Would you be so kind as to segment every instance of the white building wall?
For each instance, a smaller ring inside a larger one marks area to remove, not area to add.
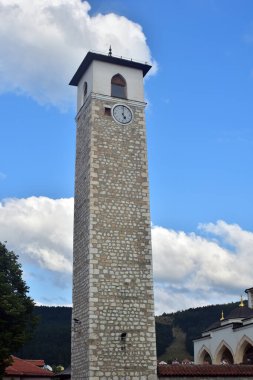
[[[78,112],[84,103],[83,89],[84,83],[85,82],[87,82],[87,93],[85,98],[88,98],[89,94],[92,92],[93,84],[93,65],[91,64],[81,79],[78,85],[77,90],[77,112]]]
[[[84,82],[87,81],[88,89],[86,97],[88,97],[91,92],[107,96],[111,96],[111,79],[114,75],[119,74],[123,76],[126,81],[127,85],[127,99],[142,102],[144,102],[143,78],[143,74],[141,70],[100,61],[93,61],[81,79],[78,85],[77,96],[77,112],[82,106],[84,101],[83,94],[83,90]]]
[[[249,289],[246,290],[246,291],[248,298],[248,306],[249,308],[253,308],[253,289],[251,288]]]
[[[253,325],[244,326],[236,330],[232,330],[232,325],[230,325],[218,330],[210,332],[211,337],[207,337],[196,341],[194,341],[194,360],[196,364],[201,364],[200,359],[200,354],[205,346],[211,357],[213,364],[220,364],[217,360],[217,355],[224,343],[227,346],[233,356],[234,360],[234,364],[238,364],[239,355],[238,357],[238,351],[243,341],[246,337],[253,342]]]

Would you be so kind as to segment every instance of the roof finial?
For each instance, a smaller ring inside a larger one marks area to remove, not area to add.
[[[108,55],[111,56],[112,56],[112,49],[110,44],[109,51]]]
[[[244,307],[245,306],[243,300],[242,296],[241,295],[241,300],[239,305],[240,307]]]
[[[224,320],[224,313],[222,309],[222,311],[220,321]]]

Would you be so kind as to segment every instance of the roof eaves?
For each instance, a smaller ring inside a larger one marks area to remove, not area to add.
[[[106,55],[92,52],[88,52],[73,77],[69,83],[70,84],[68,85],[77,86],[81,78],[90,65],[94,60],[116,64],[123,66],[125,66],[135,68],[142,70],[143,74],[143,78],[151,68],[152,66],[146,63],[137,62],[130,59],[126,59],[121,57],[113,56]]]

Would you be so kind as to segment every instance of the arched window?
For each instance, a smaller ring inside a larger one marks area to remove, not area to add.
[[[222,353],[221,359],[221,363],[228,364],[233,364],[234,362],[232,354],[228,348],[224,348],[223,352]]]
[[[82,92],[83,104],[85,102],[87,94],[88,86],[87,82],[85,81],[83,84],[83,94]]]
[[[202,347],[198,354],[197,360],[197,364],[201,364],[205,363],[205,364],[207,363],[212,364],[212,359],[210,354],[208,350],[205,346],[202,346]]]
[[[253,364],[253,343],[252,339],[249,338],[249,336],[244,335],[238,344],[236,352],[236,363],[242,363]]]
[[[223,341],[222,341],[216,351],[217,352],[214,365],[215,364],[234,364],[234,360],[233,356],[232,351],[228,345]]]
[[[114,97],[123,98],[127,98],[127,88],[125,79],[119,74],[117,74],[113,76],[111,80],[111,96]]]
[[[253,348],[249,343],[246,347],[243,358],[243,363],[246,364],[253,364]]]
[[[87,95],[87,91],[88,87],[86,80],[83,85],[83,96],[85,97]]]

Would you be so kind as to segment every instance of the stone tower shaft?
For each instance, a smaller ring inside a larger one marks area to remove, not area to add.
[[[130,66],[118,58],[88,53],[89,62],[76,80],[78,87],[78,101],[76,153],[74,239],[73,294],[72,365],[72,378],[97,380],[112,379],[156,379],[156,360],[151,241],[145,119],[143,95],[143,78],[145,65],[130,61]],[[111,79],[114,74],[121,75],[126,81],[128,97],[123,99],[112,96],[108,89],[111,87]],[[113,108],[118,104],[129,109],[132,115],[132,121],[123,126],[113,116]],[[85,94],[80,93],[85,89]]]

